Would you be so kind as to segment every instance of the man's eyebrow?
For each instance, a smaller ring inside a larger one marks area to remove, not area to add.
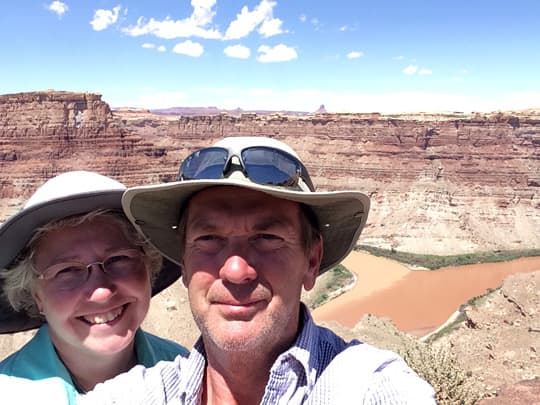
[[[253,226],[253,230],[262,231],[278,228],[290,228],[293,226],[290,221],[280,216],[273,215],[269,215],[256,220]],[[217,220],[213,220],[212,217],[207,216],[203,216],[187,223],[188,228],[199,232],[214,231],[220,228]]]
[[[271,214],[270,216],[264,217],[259,220],[255,223],[254,228],[256,230],[262,231],[277,228],[289,228],[293,226],[289,221],[282,217],[275,216]]]
[[[194,230],[192,229],[199,231],[212,231],[217,229],[216,221],[212,221],[207,217],[201,217],[192,221],[188,221],[185,227]]]

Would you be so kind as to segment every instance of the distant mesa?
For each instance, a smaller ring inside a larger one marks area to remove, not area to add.
[[[245,110],[239,107],[232,109],[223,109],[213,106],[206,107],[174,107],[158,109],[150,109],[151,113],[159,115],[192,116],[211,116],[223,114],[234,116],[240,116],[244,114],[254,114],[264,116],[278,114],[290,116],[306,116],[314,114],[306,111],[276,110]],[[317,111],[317,113],[322,113],[326,112],[324,109],[324,105],[321,105]]]
[[[321,104],[319,108],[313,113],[318,114],[323,114],[327,113],[327,111],[324,105],[325,104]]]

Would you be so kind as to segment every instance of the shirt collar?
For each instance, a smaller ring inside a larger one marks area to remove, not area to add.
[[[300,330],[295,341],[291,347],[277,358],[273,368],[279,364],[289,361],[297,362],[303,369],[308,387],[313,387],[316,381],[319,361],[317,357],[319,352],[317,347],[319,339],[318,333],[318,329],[315,324],[310,313],[305,304],[301,303],[300,312],[301,325]]]
[[[300,318],[301,320],[300,329],[296,339],[290,348],[278,356],[272,367],[272,372],[278,371],[282,367],[291,367],[300,368],[304,373],[307,386],[310,388],[314,386],[316,381],[319,361],[317,357],[318,355],[317,345],[319,340],[318,329],[314,323],[309,311],[304,303],[300,303]],[[185,403],[189,403],[201,394],[202,385],[204,381],[204,374],[207,360],[202,337],[199,337],[190,353],[188,358],[182,359],[181,374],[181,382],[180,391],[184,397]]]

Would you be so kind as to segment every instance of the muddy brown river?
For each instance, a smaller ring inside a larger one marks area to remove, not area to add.
[[[395,261],[360,252],[353,252],[341,263],[357,275],[358,281],[354,288],[312,312],[316,321],[336,321],[348,327],[353,327],[365,314],[370,313],[380,317],[390,318],[399,329],[420,337],[440,327],[463,303],[476,296],[486,293],[489,288],[498,288],[509,274],[540,271],[540,257],[522,258],[508,262],[469,265],[443,268],[438,270],[413,270]]]

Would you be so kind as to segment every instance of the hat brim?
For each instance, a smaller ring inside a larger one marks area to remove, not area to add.
[[[74,215],[82,214],[99,209],[122,209],[121,200],[124,190],[112,190],[86,193],[61,198],[43,203],[24,209],[7,220],[0,228],[0,246],[2,247],[0,255],[0,268],[7,268],[25,247],[32,237],[36,229],[52,221]],[[42,320],[28,317],[24,312],[15,312],[4,298],[0,295],[0,334],[18,332],[39,327],[43,322]],[[181,274],[181,267],[165,259],[162,268],[153,284],[152,296],[166,288],[179,278]],[[3,291],[3,279],[0,277],[0,291]]]
[[[262,192],[271,196],[304,204],[310,207],[318,218],[324,244],[323,256],[320,267],[320,274],[333,267],[349,254],[356,242],[366,222],[371,201],[365,194],[354,191],[318,192],[304,192],[258,184],[238,179],[198,180],[181,181],[149,186],[141,186],[127,189],[122,198],[122,202],[125,213],[139,231],[166,257],[180,265],[183,254],[180,237],[177,227],[181,217],[181,210],[190,197],[196,193],[210,187],[221,186],[234,186]]]

